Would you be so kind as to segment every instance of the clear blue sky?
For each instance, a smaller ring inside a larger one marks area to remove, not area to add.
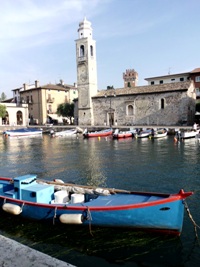
[[[105,89],[109,84],[117,88],[123,87],[123,79],[122,75],[125,70],[134,68],[139,73],[139,85],[147,84],[144,78],[168,74],[168,72],[177,73],[190,71],[200,66],[200,20],[200,0],[56,0],[0,0],[0,93],[4,92],[8,97],[12,97],[12,89],[19,88],[24,83],[32,84],[35,80],[39,80],[41,85],[58,82],[62,78],[65,83],[72,84],[77,81],[76,68],[75,41],[78,37],[77,31],[79,23],[85,17],[92,23],[93,37],[96,41],[97,55],[98,89]]]

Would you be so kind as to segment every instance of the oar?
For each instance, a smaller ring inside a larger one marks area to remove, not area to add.
[[[66,183],[51,181],[41,180],[37,179],[38,182],[41,182],[54,185],[65,186],[78,187],[83,188],[96,190],[94,189],[98,188],[94,186],[80,185],[68,183]],[[130,194],[133,192],[126,190],[111,188],[103,188],[101,189],[108,190],[111,194],[120,193],[125,193]]]

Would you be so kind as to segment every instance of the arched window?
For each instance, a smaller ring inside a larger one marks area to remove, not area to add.
[[[22,113],[23,112],[19,111],[17,113],[17,125],[22,125],[23,123],[23,118]]]
[[[161,102],[161,109],[164,109],[164,99],[162,97]]]
[[[84,49],[84,45],[81,45],[80,48],[80,57],[84,57],[85,53]]]
[[[93,46],[91,44],[90,49],[90,55],[93,56]]]
[[[133,106],[132,105],[128,105],[128,111],[127,109],[128,113],[127,115],[131,116],[132,114],[133,116]]]

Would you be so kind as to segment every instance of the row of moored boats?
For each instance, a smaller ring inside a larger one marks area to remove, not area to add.
[[[139,129],[132,129],[124,131],[119,129],[115,129],[114,132],[112,128],[111,127],[110,129],[105,129],[98,131],[88,131],[86,128],[83,132],[83,137],[85,138],[98,137],[98,138],[103,137],[113,137],[114,139],[131,138],[135,137],[136,138],[163,138],[167,136],[168,134],[168,129],[164,128]],[[8,130],[3,133],[5,137],[25,137],[42,136],[43,132],[43,130],[38,128],[21,128],[23,129]],[[199,129],[190,129],[192,130],[176,131],[174,139],[176,141],[184,139],[195,138],[199,139],[200,141],[200,136]],[[76,136],[79,132],[77,128],[73,128],[75,129],[71,129],[60,131],[54,131],[53,128],[50,132],[50,136],[53,137],[59,137]]]

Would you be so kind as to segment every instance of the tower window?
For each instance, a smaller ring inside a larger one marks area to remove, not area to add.
[[[93,55],[93,46],[91,44],[90,49],[90,53],[92,57]]]
[[[164,109],[164,99],[162,97],[161,102],[161,109]]]
[[[85,53],[84,49],[84,45],[81,45],[80,48],[80,57],[84,57]]]

